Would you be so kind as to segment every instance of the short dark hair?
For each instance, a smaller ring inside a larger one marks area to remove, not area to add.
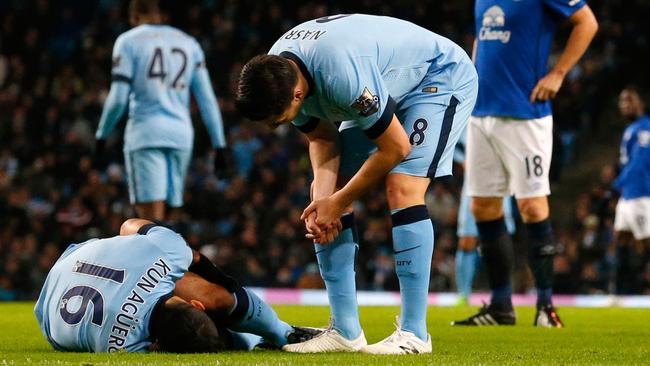
[[[154,13],[159,13],[160,11],[159,0],[131,0],[129,7],[129,14],[132,15],[136,14],[141,15],[146,15]]]
[[[283,57],[274,55],[258,55],[245,64],[240,74],[236,100],[236,107],[244,117],[254,121],[259,121],[274,115],[281,115],[290,104],[293,97],[293,91],[297,82],[297,74],[288,60]]]
[[[152,341],[158,344],[160,351],[176,353],[213,353],[226,349],[226,341],[219,333],[216,326],[206,313],[188,303],[178,302],[173,304],[163,303],[156,306],[152,315],[149,327]]]

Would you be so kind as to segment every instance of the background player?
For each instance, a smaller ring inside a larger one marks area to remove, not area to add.
[[[596,33],[598,25],[590,8],[581,0],[549,0],[515,1],[477,0],[475,7],[476,33],[474,58],[479,76],[479,97],[468,128],[468,155],[467,168],[468,194],[473,197],[472,210],[476,219],[492,295],[490,304],[468,319],[453,323],[457,325],[484,325],[515,324],[515,316],[512,304],[510,279],[513,262],[513,251],[511,239],[506,230],[503,217],[502,197],[514,194],[528,234],[529,263],[534,276],[538,295],[535,325],[561,328],[561,322],[551,302],[555,247],[550,219],[547,196],[551,193],[548,177],[552,147],[552,132],[551,99],[556,95],[567,73],[581,57]],[[569,18],[573,26],[569,39],[555,66],[547,73],[547,64],[558,16]]]
[[[457,221],[457,227],[458,245],[455,260],[455,267],[456,285],[459,295],[458,305],[468,305],[472,290],[472,286],[480,259],[477,248],[478,240],[478,231],[475,219],[470,208],[471,199],[467,194],[467,187],[466,180],[464,180],[460,198]],[[512,236],[516,229],[513,213],[512,201],[510,197],[503,197],[503,203],[505,222],[508,231]],[[454,161],[459,164],[464,168],[465,166],[466,133],[463,133],[456,146],[454,157]]]
[[[625,129],[620,148],[620,157],[621,171],[615,182],[615,187],[620,190],[622,195],[617,205],[614,225],[616,242],[621,250],[627,250],[632,247],[634,240],[641,241],[646,248],[650,248],[650,119],[644,112],[644,104],[636,88],[627,86],[620,94],[618,103],[620,114],[631,124]]]
[[[251,349],[263,340],[277,347],[307,339],[317,332],[301,328],[294,328],[279,319],[273,310],[253,293],[238,285],[236,281],[221,272],[205,257],[189,248],[181,236],[168,229],[140,219],[130,219],[123,224],[119,236],[103,239],[92,239],[80,244],[70,245],[50,271],[34,309],[43,334],[55,349],[65,351],[117,352],[121,350],[132,352],[152,350],[176,352],[214,352],[225,349]]]
[[[307,135],[313,171],[312,202],[302,214],[308,230],[316,238],[316,252],[321,274],[326,283],[332,314],[332,328],[320,336],[301,344],[286,346],[286,350],[298,352],[357,351],[379,354],[431,353],[431,337],[427,334],[426,312],[433,243],[433,228],[424,201],[424,196],[431,179],[451,174],[453,148],[466,125],[477,91],[476,72],[467,54],[456,44],[423,28],[399,19],[358,14],[348,15],[343,14],[316,19],[297,26],[281,37],[266,55],[255,57],[244,66],[241,74],[236,104],[243,116],[272,126],[292,122]],[[364,192],[385,177],[388,202],[392,215],[394,250],[402,303],[398,328],[393,335],[374,345],[368,346],[359,323],[355,289],[355,259],[358,248],[353,217],[349,214],[338,220]],[[338,175],[353,178],[340,180],[335,194]],[[332,121],[344,121],[338,131]],[[344,230],[337,236],[340,226]]]
[[[140,217],[156,220],[165,220],[165,203],[171,207],[180,207],[183,203],[184,182],[192,153],[194,133],[189,110],[189,89],[194,94],[213,145],[216,150],[215,169],[224,168],[224,157],[222,149],[226,146],[221,116],[206,68],[203,51],[194,38],[173,27],[161,24],[164,19],[156,0],[132,0],[129,9],[130,23],[134,28],[119,36],[115,43],[113,53],[112,83],[96,134],[99,154],[105,141],[129,104],[129,117],[124,136],[124,155],[127,172],[130,198]]]

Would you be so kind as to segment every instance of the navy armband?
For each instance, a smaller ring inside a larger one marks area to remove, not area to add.
[[[296,125],[296,126],[302,133],[307,134],[311,132],[316,129],[320,121],[321,120],[315,117],[311,117],[304,125]]]
[[[378,120],[369,128],[363,131],[369,139],[373,140],[377,138],[387,129],[391,122],[396,108],[396,102],[389,95],[384,111]]]

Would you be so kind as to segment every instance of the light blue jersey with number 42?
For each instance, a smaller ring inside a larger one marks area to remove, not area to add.
[[[105,239],[92,239],[84,243],[71,245],[62,255],[50,271],[35,307],[35,314],[44,335],[55,349],[62,351],[113,352],[124,350],[128,352],[146,351],[151,343],[149,339],[149,322],[152,311],[159,300],[167,297],[173,290],[176,282],[187,270],[192,260],[192,253],[182,237],[169,229],[155,226],[144,235],[117,236]]]

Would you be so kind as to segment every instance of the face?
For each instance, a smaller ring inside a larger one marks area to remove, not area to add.
[[[296,118],[300,112],[302,104],[304,100],[304,94],[302,90],[297,86],[294,90],[294,95],[290,104],[280,115],[272,116],[271,117],[261,121],[263,123],[269,127],[274,129],[285,123],[289,123],[296,119]]]
[[[626,89],[624,89],[619,96],[618,103],[619,110],[622,116],[628,119],[636,119],[642,114],[643,110],[643,104],[637,92]]]

